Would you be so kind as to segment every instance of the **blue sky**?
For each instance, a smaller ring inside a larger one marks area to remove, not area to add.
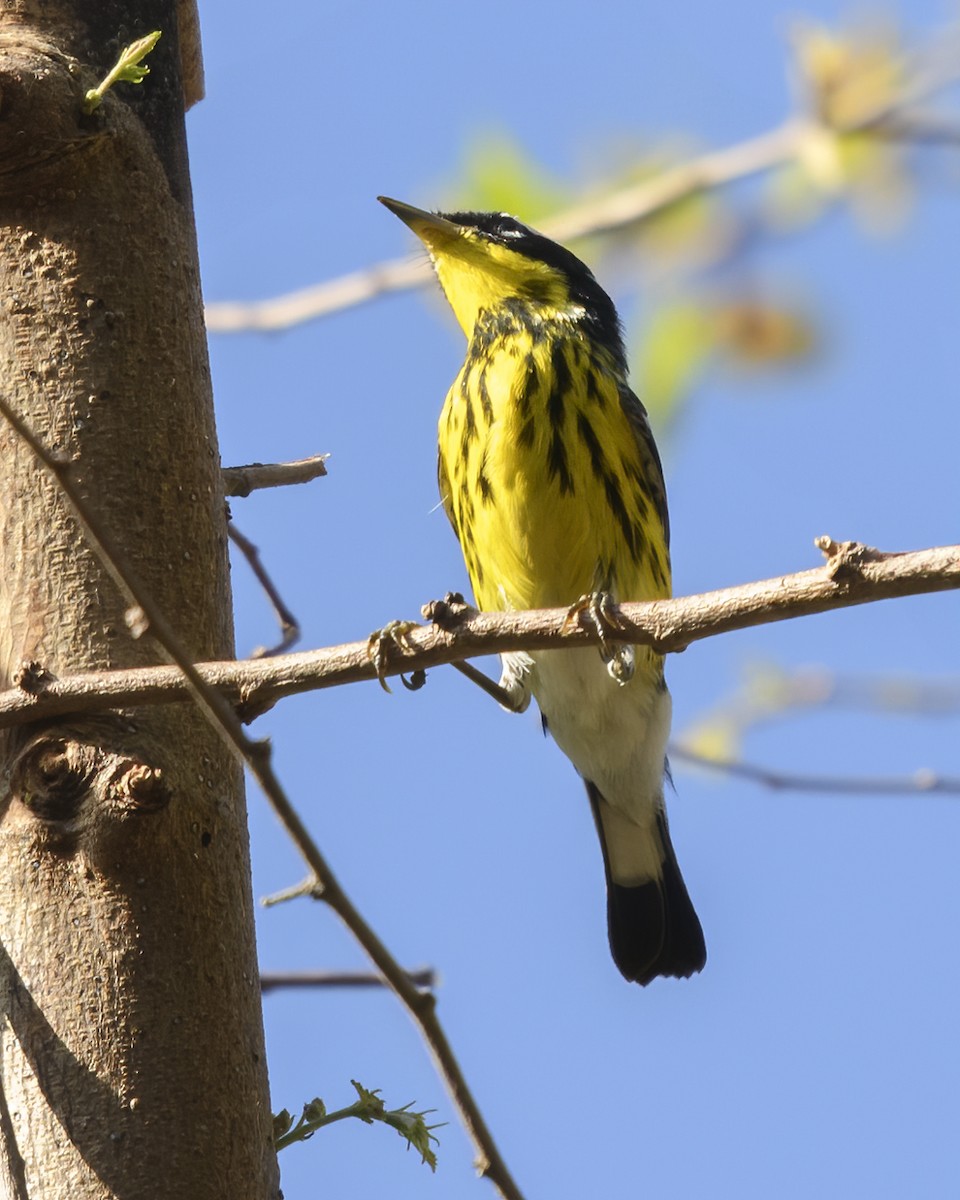
[[[957,798],[780,794],[679,769],[669,814],[679,859],[706,932],[709,960],[701,977],[638,988],[622,982],[607,954],[601,861],[581,783],[531,714],[511,718],[451,671],[437,670],[417,695],[362,685],[295,698],[260,720],[286,785],[353,898],[402,963],[440,971],[439,1012],[515,1177],[530,1196],[653,1195],[754,1198],[955,1196],[958,1171],[959,809]],[[272,25],[253,5],[210,0],[202,8],[208,98],[188,118],[203,276],[207,300],[268,297],[414,250],[412,236],[373,199],[380,192],[428,207],[442,205],[475,138],[506,131],[552,171],[575,182],[609,145],[681,133],[703,146],[723,146],[771,128],[789,111],[784,61],[793,8],[776,2],[666,6],[485,3],[473,7],[287,4]],[[763,257],[769,274],[817,304],[826,339],[818,362],[764,384],[732,375],[709,378],[665,452],[678,595],[817,566],[817,534],[904,550],[958,540],[960,240],[957,236],[957,158],[928,159],[912,220],[894,238],[871,238],[843,211]],[[330,451],[328,479],[234,503],[238,524],[261,548],[311,647],[359,639],[394,617],[415,617],[424,601],[466,584],[460,553],[436,501],[435,418],[462,356],[462,336],[434,294],[403,293],[284,334],[210,337],[223,462],[271,461]],[[281,1156],[286,1200],[323,1195],[464,1198],[492,1193],[473,1177],[470,1147],[407,1017],[385,992],[268,995],[265,1012],[274,1107],[350,1103],[354,1077],[396,1106],[413,1099],[445,1120],[435,1177],[387,1130],[339,1125]],[[752,630],[699,644],[667,663],[678,731],[730,696],[750,663],[822,667],[842,677],[874,674],[958,678],[958,599],[948,595],[901,601]],[[902,775],[920,767],[960,776],[956,716],[934,719],[826,710],[772,721],[748,735],[744,757],[786,771]],[[259,914],[261,963],[269,969],[362,967],[362,955],[324,907],[303,900]],[[258,793],[250,792],[256,894],[295,884],[305,872]],[[271,615],[242,564],[234,565],[239,653],[272,639]],[[907,27],[919,34],[947,21],[949,5],[912,2]],[[803,12],[829,24],[847,10],[821,2]]]

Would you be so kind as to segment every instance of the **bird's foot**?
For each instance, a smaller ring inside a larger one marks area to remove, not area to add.
[[[635,668],[635,649],[633,645],[617,641],[615,636],[622,628],[613,598],[606,590],[582,595],[569,609],[564,626],[583,623],[593,629],[598,636],[600,654],[612,678],[622,685],[628,683],[633,676]]]
[[[416,622],[408,620],[394,620],[389,622],[381,629],[375,631],[369,636],[367,644],[367,653],[374,667],[379,684],[387,693],[391,691],[385,677],[389,654],[393,651],[403,652],[414,649],[408,637],[410,632],[418,627]],[[425,672],[417,669],[408,680],[401,672],[399,679],[408,690],[418,690],[424,685],[426,678]]]

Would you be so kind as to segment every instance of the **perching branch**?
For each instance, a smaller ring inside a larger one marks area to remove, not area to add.
[[[829,559],[824,566],[799,573],[671,600],[624,604],[617,609],[621,641],[650,646],[661,654],[681,651],[694,642],[723,633],[882,600],[960,588],[960,546],[955,545],[888,555],[853,542],[839,544],[823,537],[817,541]],[[504,613],[478,613],[464,606],[425,606],[443,616],[444,625],[415,626],[404,635],[403,645],[391,645],[382,674],[389,677],[481,655],[597,644],[599,635],[590,627],[570,622],[565,608]],[[45,674],[42,664],[25,664],[16,687],[0,694],[0,729],[43,717],[187,700],[192,695],[179,670],[169,666],[73,675],[60,680]],[[205,685],[223,694],[244,720],[251,720],[285,696],[377,678],[367,640],[317,650],[262,659],[197,664],[196,672]]]

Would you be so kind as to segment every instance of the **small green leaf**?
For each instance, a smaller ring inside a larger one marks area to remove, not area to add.
[[[96,88],[90,89],[86,92],[82,108],[85,115],[90,115],[100,106],[106,93],[118,82],[140,84],[150,71],[149,67],[138,65],[153,50],[161,36],[161,31],[157,30],[133,42],[122,51],[115,65]]]
[[[284,1109],[278,1113],[273,1115],[273,1133],[274,1141],[276,1141],[285,1135],[290,1129],[293,1123],[293,1119],[288,1110]]]
[[[387,1110],[378,1090],[369,1090],[357,1081],[351,1080],[359,1098],[354,1104],[330,1113],[321,1099],[316,1098],[305,1105],[295,1125],[289,1111],[285,1109],[273,1117],[274,1145],[278,1152],[290,1145],[308,1140],[322,1127],[347,1118],[356,1118],[367,1124],[381,1122],[395,1129],[421,1156],[421,1160],[435,1171],[437,1164],[436,1154],[429,1143],[439,1140],[431,1133],[438,1125],[427,1126],[423,1118],[432,1110],[417,1112],[411,1111],[412,1104],[393,1110]]]
[[[385,1122],[395,1129],[421,1156],[421,1161],[430,1167],[432,1171],[436,1170],[437,1158],[429,1142],[438,1142],[437,1138],[432,1134],[432,1130],[441,1127],[442,1123],[427,1126],[423,1118],[434,1109],[421,1112],[410,1112],[411,1105],[409,1104],[400,1109],[385,1113],[384,1118]]]

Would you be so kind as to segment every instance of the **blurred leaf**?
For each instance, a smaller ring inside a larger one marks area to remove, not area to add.
[[[742,745],[741,732],[736,723],[725,719],[722,715],[711,715],[685,730],[676,739],[676,744],[691,753],[707,759],[722,762],[736,761],[741,755]]]
[[[906,56],[901,36],[893,27],[874,22],[842,35],[817,24],[798,24],[792,36],[796,64],[810,110],[826,125],[840,130],[849,129],[882,113],[897,101],[907,80]]]
[[[702,190],[692,192],[656,211],[627,233],[640,240],[641,247],[646,253],[664,258],[678,258],[682,261],[702,259],[704,245],[716,242],[715,231],[719,224],[725,231],[727,222],[721,219],[723,207],[716,191]],[[640,183],[654,179],[694,156],[694,148],[685,146],[668,155],[662,152],[638,162],[618,186]]]
[[[520,145],[507,134],[484,134],[468,148],[458,182],[448,191],[469,209],[481,211],[506,211],[532,224],[571,203],[573,196],[570,186],[538,165]]]
[[[764,213],[767,224],[775,231],[793,230],[811,224],[819,218],[830,201],[821,188],[816,186],[804,166],[794,161],[771,174],[765,188]]]
[[[664,431],[674,422],[682,405],[707,369],[709,358],[739,369],[755,370],[794,364],[810,357],[819,344],[816,327],[810,316],[799,308],[755,296],[727,296],[682,299],[663,306],[648,320],[639,349],[633,355],[637,388],[657,431]]]
[[[849,135],[843,140],[850,184],[850,203],[862,224],[869,232],[880,233],[892,232],[900,227],[908,215],[914,199],[915,189],[903,149],[896,145],[865,133]]]
[[[899,34],[894,29],[876,24],[841,35],[815,25],[800,26],[793,32],[794,51],[801,87],[811,119],[796,163],[777,175],[771,194],[774,216],[790,224],[818,216],[817,191],[829,200],[846,192],[856,213],[868,228],[886,230],[900,223],[913,196],[902,148],[883,135],[882,115],[896,108],[909,81],[906,52]],[[804,184],[808,185],[810,194],[804,195]]]
[[[710,321],[701,302],[681,301],[660,308],[647,323],[641,346],[635,357],[635,371],[638,391],[655,427],[662,430],[670,423],[678,408],[696,382],[714,345]]]
[[[715,306],[711,312],[713,341],[717,349],[723,353],[727,362],[736,367],[752,369],[796,363],[810,357],[818,343],[816,328],[808,314],[767,301],[751,299],[735,299]]]
[[[768,225],[775,231],[798,228],[810,224],[821,216],[828,205],[839,199],[847,200],[863,227],[872,233],[895,231],[908,215],[915,191],[902,148],[868,133],[837,136],[825,131],[827,140],[817,149],[811,144],[798,159],[772,174],[766,188],[765,214]]]

